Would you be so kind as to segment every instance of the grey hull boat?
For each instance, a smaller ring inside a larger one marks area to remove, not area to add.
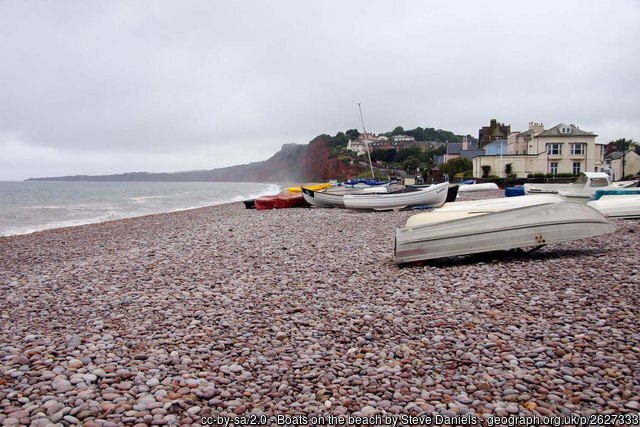
[[[517,208],[499,212],[431,224],[428,223],[397,229],[395,241],[395,260],[397,264],[478,253],[532,247],[539,247],[548,244],[576,240],[601,235],[615,231],[615,227],[597,210],[580,203],[568,202],[561,202]]]

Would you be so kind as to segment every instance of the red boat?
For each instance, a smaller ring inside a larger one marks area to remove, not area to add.
[[[305,207],[305,202],[303,196],[301,192],[297,193],[284,192],[279,194],[274,204],[274,208],[282,208]]]
[[[269,196],[264,196],[258,197],[255,201],[255,208],[258,210],[264,210],[273,209],[274,207],[275,202],[278,198],[280,196],[276,195],[267,195]]]

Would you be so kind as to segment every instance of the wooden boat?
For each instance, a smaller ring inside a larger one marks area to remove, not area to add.
[[[611,218],[640,218],[640,195],[605,195],[597,200],[588,202],[587,205],[598,210],[601,213]]]
[[[406,227],[411,227],[421,225],[443,222],[450,220],[481,215],[529,206],[552,203],[558,203],[567,200],[563,197],[556,194],[547,194],[543,195],[532,195],[523,197],[511,198],[498,198],[469,201],[446,203],[440,208],[427,212],[417,214],[411,217],[407,220]]]
[[[530,247],[536,248],[547,244],[574,240],[601,235],[615,231],[615,227],[598,211],[582,203],[561,202],[523,207],[477,216],[454,219],[444,222],[401,228],[396,231],[395,246],[395,262],[399,264],[417,261],[501,250],[507,250]],[[457,212],[450,212],[453,216]]]
[[[257,198],[255,201],[255,208],[258,210],[266,210],[273,209],[276,201],[278,197],[278,195],[265,195],[267,196],[262,196]]]
[[[321,183],[319,184],[308,184],[301,186],[295,186],[289,187],[288,186],[287,191],[291,193],[301,193],[302,186],[303,187],[308,188],[314,191],[320,191],[324,189],[327,189],[331,187],[331,183]]]
[[[582,172],[575,182],[567,184],[546,184],[528,183],[524,184],[525,193],[528,194],[554,193],[586,203],[594,194],[598,190],[617,189],[624,188],[613,183],[608,174],[601,172]]]
[[[458,192],[472,192],[479,191],[496,190],[500,188],[496,184],[491,182],[492,183],[477,183],[469,184],[463,183],[459,184]]]
[[[279,194],[274,202],[274,208],[287,208],[302,207],[306,206],[302,193],[295,193],[283,192]]]
[[[446,183],[436,184],[423,188],[406,188],[399,192],[383,194],[369,194],[347,195],[343,197],[344,204],[346,208],[353,209],[392,210],[396,210],[410,206],[427,206],[438,207],[443,205],[447,197],[449,185],[446,181]]]

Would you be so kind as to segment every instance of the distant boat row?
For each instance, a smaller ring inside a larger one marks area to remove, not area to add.
[[[342,208],[362,210],[397,210],[413,206],[432,207],[440,207],[447,201],[452,201],[456,198],[458,186],[447,183],[434,184],[429,186],[403,186],[389,183],[365,182],[363,186],[339,187],[331,187],[327,184],[313,184],[287,188],[287,190],[276,195],[262,196],[257,199],[245,202],[246,207],[260,210],[308,206],[331,208]]]

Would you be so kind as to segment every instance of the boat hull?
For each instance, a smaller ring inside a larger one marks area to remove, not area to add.
[[[327,189],[331,187],[331,183],[321,183],[319,184],[310,184],[302,186],[295,186],[289,187],[288,186],[287,191],[291,193],[300,193],[302,188],[303,187],[308,188],[314,191],[319,191],[325,189]]]
[[[304,199],[302,193],[294,193],[282,192],[277,198],[274,202],[274,208],[282,209],[283,208],[287,208],[304,207],[306,204]]]
[[[599,200],[588,202],[587,205],[596,209],[601,213],[611,218],[624,218],[629,219],[636,218],[640,218],[640,195],[604,195]]]
[[[395,210],[404,208],[410,206],[429,206],[438,207],[444,204],[448,194],[449,183],[444,183],[438,184],[408,192],[381,194],[345,195],[343,199],[345,207],[351,209],[376,210]]]
[[[537,246],[597,236],[615,231],[615,227],[597,210],[580,203],[563,202],[531,206],[462,219],[456,219],[446,222],[397,229],[395,241],[395,260],[397,264],[462,255]]]
[[[321,207],[331,208],[335,207],[344,208],[344,200],[343,202],[344,195],[340,194],[331,194],[323,192],[316,191],[303,187],[302,190],[302,195],[306,203],[312,206]]]
[[[276,201],[278,197],[278,195],[270,195],[268,196],[264,196],[258,197],[255,201],[255,206],[256,210],[266,210],[273,209]]]
[[[449,220],[462,218],[509,210],[524,207],[552,203],[557,203],[565,201],[564,197],[554,194],[547,194],[545,195],[532,195],[516,198],[498,198],[448,203],[441,207],[432,211],[417,214],[411,217],[407,220],[406,227],[412,227],[422,225],[444,222]]]
[[[500,188],[494,183],[490,183],[468,184],[464,184],[464,183],[459,185],[458,192],[471,192],[480,191],[497,190]]]

